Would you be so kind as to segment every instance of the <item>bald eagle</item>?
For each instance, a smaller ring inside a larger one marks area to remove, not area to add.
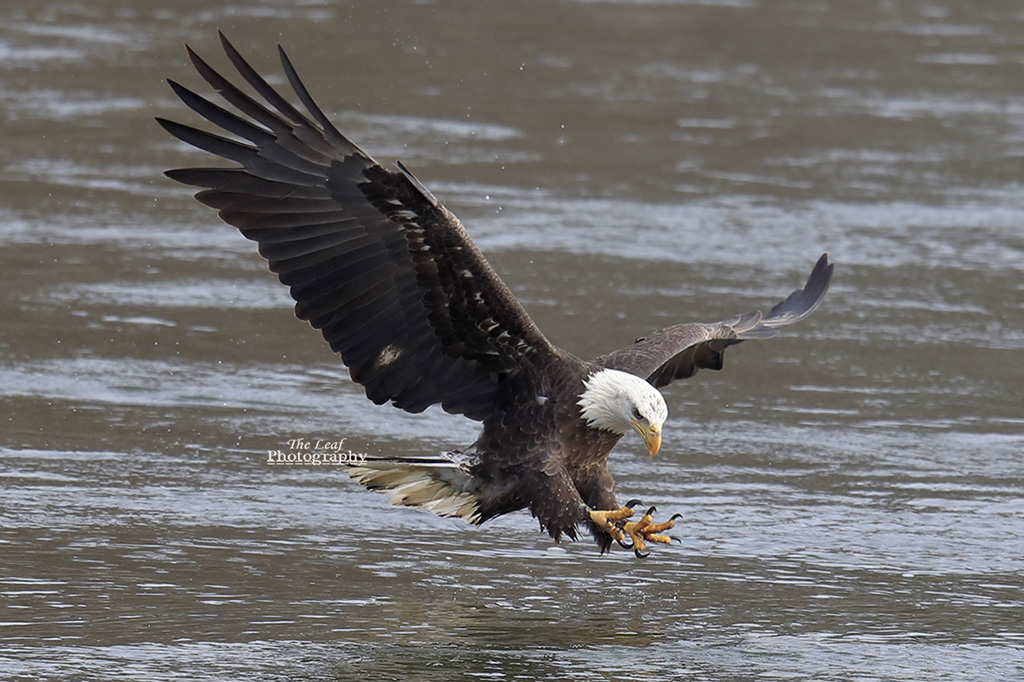
[[[664,533],[676,519],[654,524],[652,510],[632,521],[635,500],[619,507],[606,463],[612,449],[623,435],[636,430],[652,456],[659,451],[668,410],[659,388],[704,369],[721,369],[725,348],[745,340],[771,338],[779,328],[802,320],[818,307],[830,283],[833,266],[823,254],[804,285],[763,315],[753,311],[715,323],[684,323],[661,329],[624,348],[587,361],[551,344],[475,246],[457,218],[399,162],[395,170],[386,169],[337,130],[313,100],[283,50],[278,48],[287,80],[305,111],[294,105],[265,81],[221,34],[226,56],[262,102],[230,82],[187,47],[188,56],[199,74],[234,110],[229,110],[172,81],[167,82],[184,104],[233,137],[227,137],[164,119],[157,120],[173,137],[238,165],[166,171],[170,179],[202,188],[195,197],[253,242],[295,300],[295,315],[319,331],[372,401],[417,413],[432,405],[483,423],[479,439],[464,450],[423,457],[376,457],[348,467],[351,477],[368,488],[393,491],[392,501],[475,523],[526,508],[556,541],[563,535],[576,539],[579,527],[589,529],[603,553],[616,541],[643,557],[647,542],[669,542]]]

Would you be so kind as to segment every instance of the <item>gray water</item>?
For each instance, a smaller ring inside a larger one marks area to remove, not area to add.
[[[0,18],[0,678],[7,680],[528,680],[1020,680],[1024,671],[1024,7],[1012,0],[588,2],[143,2],[4,0]],[[400,158],[455,212],[549,338],[582,356],[596,355],[674,321],[718,319],[770,305],[798,285],[823,250],[837,262],[834,286],[817,314],[777,339],[730,348],[724,368],[669,387],[665,445],[652,461],[637,438],[625,438],[610,461],[621,494],[685,516],[672,533],[679,541],[640,562],[623,549],[601,557],[589,542],[555,544],[522,512],[478,528],[387,504],[331,467],[267,465],[266,452],[297,438],[341,441],[354,452],[420,453],[467,445],[477,426],[436,410],[414,416],[368,402],[315,332],[293,318],[287,296],[248,243],[160,172],[206,161],[154,125],[155,114],[194,122],[162,81],[168,77],[207,91],[185,61],[184,41],[221,67],[217,27],[279,84],[276,43],[285,45],[312,92],[344,131],[382,162]]]

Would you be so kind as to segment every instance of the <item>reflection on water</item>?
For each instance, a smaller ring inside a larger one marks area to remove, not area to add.
[[[43,3],[14,0],[0,10],[2,325],[0,356],[0,666],[5,679],[450,679],[461,674],[493,679],[1021,679],[1024,632],[1024,424],[1022,178],[1024,107],[1020,7],[998,0],[951,3],[523,3],[522,8],[462,2],[332,5],[328,3]],[[475,425],[435,410],[416,416],[369,404],[320,339],[292,317],[288,298],[247,243],[160,174],[193,158],[152,123],[152,115],[185,116],[162,81],[170,77],[195,85],[180,45],[187,41],[218,64],[218,26],[269,72],[279,41],[338,125],[381,161],[402,158],[467,224],[476,240],[554,343],[592,356],[683,318],[709,320],[768,305],[793,288],[824,249],[838,262],[835,283],[822,310],[783,338],[731,351],[725,370],[670,387],[665,447],[655,460],[628,439],[611,460],[621,493],[684,515],[673,544],[640,563],[624,550],[601,557],[587,542],[554,546],[525,513],[476,528],[387,504],[330,467],[268,466],[265,453],[297,437],[343,440],[355,452],[425,453],[473,441]]]

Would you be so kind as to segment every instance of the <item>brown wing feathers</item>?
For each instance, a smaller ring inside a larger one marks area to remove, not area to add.
[[[656,387],[662,387],[676,380],[691,377],[701,369],[722,369],[724,349],[744,340],[771,338],[778,333],[777,328],[800,321],[812,313],[822,301],[832,277],[833,265],[826,254],[819,258],[804,287],[793,292],[783,301],[775,305],[766,317],[759,312],[744,313],[722,322],[711,324],[694,323],[674,325],[660,330],[624,348],[597,358],[595,362],[605,367],[630,372],[646,379]]]
[[[232,64],[266,104],[247,95],[189,50],[189,55],[199,74],[240,113],[232,112],[171,81],[170,86],[189,108],[238,139],[225,137],[166,120],[158,120],[172,134],[195,147],[237,163],[236,167],[168,170],[170,178],[205,189],[195,196],[253,241],[296,301],[295,315],[319,329],[375,403],[389,402],[415,413],[439,402],[446,410],[482,420],[490,411],[496,386],[506,373],[521,371],[554,351],[465,233],[461,225],[409,172],[388,172],[336,130],[311,97],[282,50],[281,58],[288,81],[309,115],[298,110],[268,84],[221,35],[223,46]]]

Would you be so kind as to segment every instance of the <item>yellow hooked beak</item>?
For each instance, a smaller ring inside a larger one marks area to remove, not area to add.
[[[661,430],[659,426],[653,423],[647,430],[635,421],[631,423],[641,436],[649,452],[651,457],[655,456],[660,449],[661,443]]]

